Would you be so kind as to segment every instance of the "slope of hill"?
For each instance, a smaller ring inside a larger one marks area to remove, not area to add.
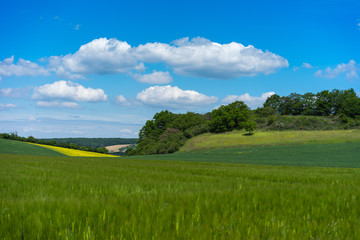
[[[43,147],[30,144],[23,142],[12,140],[10,140],[0,139],[0,154],[13,154],[26,155],[47,156],[65,156],[65,155],[59,152],[48,149]]]
[[[214,149],[231,148],[255,146],[280,145],[307,144],[320,144],[335,143],[356,142],[360,142],[360,130],[338,130],[316,131],[299,131],[270,131],[258,132],[252,135],[246,135],[246,132],[242,131],[236,131],[220,134],[205,134],[197,136],[188,140],[180,150],[180,152],[184,152],[193,151]]]

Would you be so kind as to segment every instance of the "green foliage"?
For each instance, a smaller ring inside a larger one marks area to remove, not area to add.
[[[185,143],[186,139],[208,131],[208,124],[205,116],[190,112],[183,114],[175,114],[166,110],[155,114],[152,120],[148,120],[140,131],[138,143],[135,149],[129,149],[125,154],[129,156],[133,155],[156,154],[172,153],[178,151],[181,146]]]
[[[239,130],[245,128],[245,123],[249,120],[250,116],[250,110],[244,103],[240,101],[236,101],[228,105],[223,105],[216,109],[212,110],[212,119],[210,123],[210,132],[220,133],[237,129]]]
[[[342,90],[335,89],[331,91],[327,90],[319,92],[315,94],[311,93],[306,93],[302,95],[296,93],[292,93],[288,96],[281,97],[275,94],[268,98],[264,104],[264,108],[269,107],[273,109],[277,112],[282,115],[309,115],[326,116],[344,114],[349,117],[354,118],[360,115],[360,98],[356,96],[354,89]]]
[[[255,130],[256,126],[256,122],[252,120],[248,120],[246,123],[245,121],[244,128],[248,133],[248,135],[251,135],[254,130]]]

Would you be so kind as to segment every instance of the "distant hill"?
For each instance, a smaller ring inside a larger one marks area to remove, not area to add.
[[[84,146],[92,148],[96,148],[109,146],[113,145],[134,144],[136,143],[138,139],[136,138],[50,138],[52,139],[47,138],[45,139],[40,139],[42,140],[51,141],[53,140],[59,143],[69,143],[67,144],[74,143],[80,146]]]

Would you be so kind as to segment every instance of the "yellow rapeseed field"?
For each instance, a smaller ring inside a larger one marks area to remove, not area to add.
[[[118,157],[113,155],[104,154],[93,152],[71,149],[53,146],[40,144],[30,143],[28,144],[32,144],[50,149],[61,153],[68,156],[81,157]]]

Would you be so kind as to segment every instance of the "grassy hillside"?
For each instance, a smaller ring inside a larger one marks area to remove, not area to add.
[[[65,156],[65,155],[59,152],[42,147],[23,142],[12,140],[10,140],[0,139],[0,154],[15,154],[26,155],[47,156]]]
[[[232,148],[252,146],[281,145],[304,144],[322,144],[335,143],[356,142],[360,142],[360,130],[339,130],[317,131],[302,131],[271,131],[257,132],[252,135],[246,135],[244,131],[236,131],[220,134],[205,134],[197,136],[188,140],[184,146],[179,150],[182,152],[215,149]]]
[[[270,166],[143,160],[133,160],[122,158],[80,158],[12,155],[0,154],[0,239],[206,239],[356,239],[360,234],[359,222],[360,210],[360,189],[358,185],[360,178],[360,169],[354,169]]]

